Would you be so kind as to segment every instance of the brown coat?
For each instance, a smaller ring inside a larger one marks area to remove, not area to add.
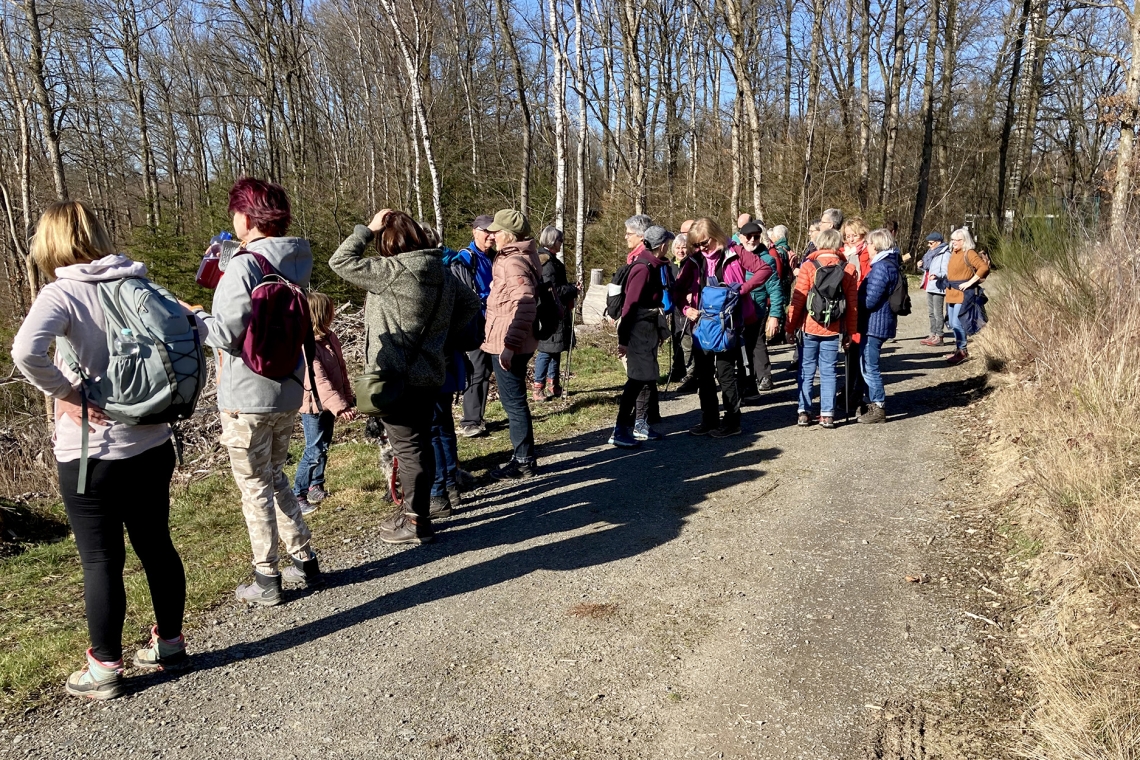
[[[313,367],[319,398],[323,409],[337,415],[353,407],[355,403],[353,388],[343,357],[341,345],[335,333],[330,332],[322,339],[317,341]],[[304,414],[318,414],[312,395],[307,371],[304,380],[304,394],[300,411]]]
[[[494,258],[491,290],[487,300],[485,339],[481,349],[497,356],[507,347],[517,354],[529,354],[536,351],[538,342],[533,333],[533,325],[537,315],[537,284],[540,278],[541,266],[534,240],[514,242],[504,247]]]
[[[947,281],[963,283],[972,278],[976,274],[983,281],[989,272],[989,266],[983,258],[973,250],[962,252],[952,252],[947,265]],[[962,291],[953,287],[948,287],[945,294],[945,304],[963,304],[964,296]]]

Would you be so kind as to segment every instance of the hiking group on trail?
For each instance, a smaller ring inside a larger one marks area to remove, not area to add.
[[[379,538],[393,545],[431,542],[437,521],[450,516],[471,476],[458,466],[457,436],[483,436],[492,374],[507,419],[512,455],[487,476],[492,480],[523,480],[539,473],[530,405],[563,395],[562,356],[574,346],[573,310],[581,288],[569,281],[561,255],[563,231],[547,225],[536,238],[528,216],[510,208],[473,219],[471,244],[456,252],[443,246],[440,234],[401,211],[385,209],[354,229],[327,262],[335,274],[364,291],[364,368],[346,366],[330,298],[308,288],[314,260],[307,240],[287,236],[292,213],[285,189],[270,182],[244,177],[229,190],[234,239],[216,237],[199,272],[199,283],[215,289],[211,310],[184,302],[148,279],[146,266],[119,253],[97,216],[79,200],[52,204],[41,217],[30,250],[47,280],[15,337],[11,355],[26,380],[55,400],[54,448],[61,494],[80,556],[90,645],[84,667],[66,679],[67,693],[96,700],[123,694],[122,636],[126,609],[124,527],[146,573],[155,615],[150,642],[133,656],[135,668],[176,671],[190,665],[183,630],[186,589],[184,566],[169,531],[170,483],[180,452],[171,425],[192,415],[214,354],[221,431],[249,535],[254,577],[235,590],[236,600],[265,607],[283,602],[283,586],[319,587],[323,578],[305,517],[329,497],[324,475],[335,422],[365,415],[390,452],[385,468],[398,511],[379,525]],[[815,225],[802,255],[790,249],[784,225],[767,228],[743,214],[732,237],[710,217],[687,220],[676,235],[643,214],[625,220],[626,261],[608,285],[606,311],[617,323],[617,352],[628,373],[609,444],[626,449],[665,437],[651,427],[659,421],[660,347],[670,346],[669,379],[700,398],[700,421],[687,432],[724,438],[742,433],[742,408],[773,389],[769,343],[794,344],[793,369],[798,369],[796,425],[835,428],[841,421],[837,396],[867,424],[886,422],[887,395],[879,363],[884,344],[895,337],[898,317],[911,310],[903,261],[892,233],[828,208]],[[990,264],[963,227],[944,239],[932,232],[921,267],[932,329],[923,344],[940,345],[948,323],[956,341],[948,365],[967,360],[967,337],[985,324],[983,282]],[[298,415],[306,443],[291,484],[285,468]],[[462,415],[457,428],[452,410],[461,395]],[[838,389],[840,357],[844,356],[844,388]]]

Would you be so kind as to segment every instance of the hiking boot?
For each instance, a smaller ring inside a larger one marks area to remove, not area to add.
[[[650,426],[647,420],[636,420],[633,430],[633,438],[639,441],[656,441],[663,440],[665,436],[653,430]]]
[[[449,504],[454,508],[456,508],[462,504],[462,498],[458,486],[449,486],[446,488]]]
[[[300,511],[303,516],[308,515],[316,511],[317,507],[315,504],[308,500],[308,498],[304,496],[297,497],[297,502],[300,508]]]
[[[929,346],[941,346],[945,343],[942,335],[934,335],[936,336],[931,336]]]
[[[481,436],[486,434],[486,429],[485,424],[466,424],[460,426],[457,432],[465,438],[472,438]]]
[[[881,404],[873,403],[868,406],[867,412],[857,417],[857,423],[870,424],[881,423],[886,421],[885,409]]]
[[[766,377],[761,380],[758,387],[761,392],[771,391],[774,386],[771,377]]]
[[[969,358],[967,350],[958,350],[945,357],[947,364],[951,366],[955,366],[964,362]]]
[[[713,422],[702,420],[702,422],[688,430],[689,435],[700,436],[708,435],[719,427],[719,421],[713,421]]]
[[[920,345],[930,346],[934,346],[935,337],[934,335],[930,335],[920,340]]]
[[[319,504],[327,498],[330,494],[320,485],[311,485],[308,491],[307,499],[311,504],[315,505]]]
[[[87,664],[85,668],[70,675],[65,684],[66,692],[72,695],[101,701],[113,699],[123,695],[123,665],[121,660],[115,663],[103,663],[94,657],[92,649],[86,651]]]
[[[266,576],[254,571],[254,583],[239,585],[236,590],[235,595],[238,601],[261,606],[274,606],[282,602],[282,580],[281,575]]]
[[[315,587],[323,584],[323,577],[320,570],[317,557],[314,555],[306,560],[300,560],[292,557],[292,565],[283,569],[281,575],[283,584],[305,588]]]
[[[718,428],[710,432],[712,437],[719,438],[724,438],[741,434],[740,418],[736,415],[726,415]]]
[[[634,436],[629,427],[619,425],[614,427],[613,431],[608,441],[609,444],[621,448],[635,448],[639,445],[638,441]]]
[[[461,468],[457,468],[455,472],[455,477],[456,483],[455,487],[458,493],[462,491],[469,491],[475,489],[478,483],[478,479],[471,473]],[[453,498],[453,504],[457,502]]]
[[[821,415],[819,419],[819,423],[822,428],[827,429],[834,429],[836,426],[836,424],[833,416],[825,416]]]
[[[429,516],[432,520],[448,518],[452,515],[452,505],[447,495],[439,496],[433,495],[430,497]]]
[[[798,413],[797,422],[797,426],[802,427],[806,427],[810,426],[813,420],[811,414],[802,411]]]
[[[546,401],[545,386],[546,384],[544,380],[543,382],[534,382],[532,388],[532,400],[536,402],[542,402]]]
[[[535,461],[525,462],[521,462],[513,458],[509,462],[496,469],[489,472],[489,476],[495,480],[507,480],[528,479],[537,476],[537,465]]]
[[[552,383],[551,390],[547,394],[547,400],[557,399],[563,396],[563,389],[559,383],[556,381]]]
[[[430,524],[430,520],[420,523],[414,514],[401,513],[382,522],[379,528],[378,535],[381,540],[390,544],[422,544],[430,542],[434,539],[434,532]]]
[[[676,389],[676,393],[680,394],[691,393],[697,391],[699,382],[697,377],[694,375],[687,375],[681,382]]]
[[[157,626],[152,626],[152,634],[150,644],[145,648],[136,651],[132,663],[137,667],[145,670],[160,671],[177,671],[186,669],[190,664],[186,649],[184,636],[180,634],[178,638],[174,641],[163,639],[158,635]]]

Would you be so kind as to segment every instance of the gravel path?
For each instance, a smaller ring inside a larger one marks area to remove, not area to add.
[[[973,687],[975,642],[983,625],[967,618],[953,592],[905,582],[910,572],[937,574],[953,532],[945,501],[952,485],[954,411],[981,371],[978,361],[947,371],[937,351],[918,345],[925,314],[914,314],[886,353],[890,424],[797,430],[787,350],[775,352],[777,389],[745,412],[744,435],[729,439],[692,438],[683,431],[697,420],[695,396],[665,403],[667,440],[628,453],[607,447],[608,430],[589,433],[541,448],[543,477],[486,490],[447,523],[436,544],[408,549],[387,548],[364,526],[362,538],[324,553],[331,586],[272,609],[219,608],[189,636],[197,668],[179,678],[130,676],[131,696],[105,705],[65,699],[0,725],[4,757],[333,758],[633,758],[756,757],[766,758],[935,757],[948,741],[925,709],[938,696]]]

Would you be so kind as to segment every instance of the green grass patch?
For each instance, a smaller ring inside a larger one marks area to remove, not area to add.
[[[7,711],[33,704],[58,691],[68,673],[84,664],[82,654],[88,644],[83,601],[82,572],[73,536],[60,529],[66,518],[59,500],[44,500],[25,509],[50,528],[19,547],[19,553],[0,558],[0,710]],[[209,608],[229,602],[234,586],[250,576],[249,545],[241,510],[239,494],[227,466],[188,485],[175,485],[172,494],[171,531],[187,572],[187,606],[190,646],[194,646],[194,624]],[[333,547],[343,539],[379,522],[392,509],[381,499],[386,487],[377,465],[377,448],[362,438],[362,421],[338,428],[337,440],[354,439],[331,447],[327,477],[332,496],[309,520],[317,550]],[[581,340],[573,355],[568,395],[555,401],[532,405],[536,438],[540,445],[611,424],[616,413],[614,401],[625,381],[624,369],[616,357],[613,331],[600,331]],[[478,472],[509,459],[511,449],[502,406],[492,401],[487,412],[494,432],[480,439],[459,439],[460,462],[464,468]],[[128,548],[125,574],[128,608],[123,640],[128,649],[146,642],[153,616],[147,583],[136,555]],[[295,435],[291,453],[295,463],[303,447],[303,436]],[[669,366],[663,351],[662,367]]]

